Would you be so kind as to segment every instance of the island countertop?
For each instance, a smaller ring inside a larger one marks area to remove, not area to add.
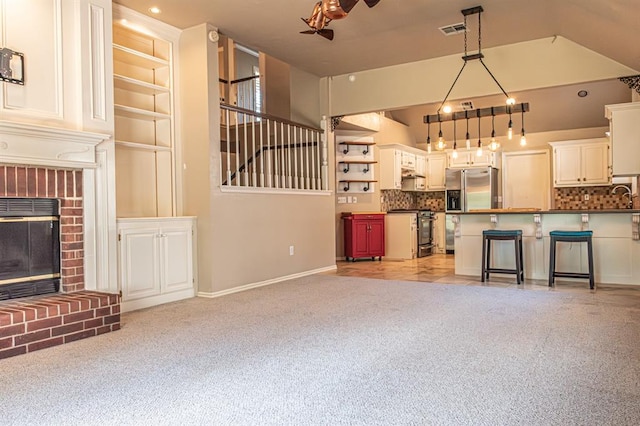
[[[502,214],[600,214],[605,213],[605,214],[636,213],[636,214],[640,213],[640,209],[560,209],[543,210],[535,209],[520,209],[516,208],[510,209],[490,209],[474,210],[467,212],[447,212],[447,214],[471,215]]]
[[[521,230],[523,237],[524,270],[525,278],[543,280],[548,279],[548,269],[550,250],[550,232],[555,230],[576,231],[593,230],[593,256],[595,267],[596,283],[638,285],[640,281],[640,263],[635,259],[640,259],[640,210],[636,209],[534,210],[523,211],[515,209],[493,209],[480,211],[460,213],[448,212],[453,215],[455,250],[455,274],[481,276],[482,231],[491,229],[502,230]],[[585,272],[587,268],[586,253],[586,244],[564,243],[557,247],[556,269],[571,272]],[[514,270],[513,241],[495,241],[491,254],[494,267]]]

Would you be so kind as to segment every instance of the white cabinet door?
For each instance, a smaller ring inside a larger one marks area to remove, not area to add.
[[[379,149],[380,163],[380,189],[385,190],[402,189],[401,152],[394,149]]]
[[[427,181],[429,190],[445,190],[445,179],[446,171],[447,159],[446,155],[432,155],[428,157],[427,167],[428,169],[428,177]]]
[[[583,146],[581,155],[582,163],[582,169],[583,183],[589,185],[596,185],[601,184],[606,185],[610,184],[609,171],[609,148],[607,143],[600,143],[598,144],[591,144]]]
[[[421,176],[426,177],[428,173],[427,170],[427,160],[425,156],[421,155],[416,155],[416,162],[415,173],[417,176]]]
[[[458,151],[458,155],[455,159],[452,153],[448,153],[448,167],[453,168],[464,168],[468,167],[472,164],[471,161],[471,154],[475,155],[475,152],[471,153],[466,151],[462,152]]]
[[[416,168],[416,158],[415,154],[403,151],[401,151],[401,167],[404,169],[414,171]]]
[[[181,290],[193,287],[192,246],[193,248],[192,235],[192,231],[190,227],[177,227],[173,228],[162,228],[160,242],[161,246],[160,255],[161,255],[162,281],[161,287],[163,292],[168,292]]]
[[[158,228],[141,228],[139,229],[125,229],[120,231],[120,270],[122,297],[124,301],[159,295],[161,291],[158,245],[159,233]]]
[[[494,166],[495,164],[494,157],[495,159],[495,153],[484,149],[482,155],[478,156],[477,153],[473,152],[470,153],[470,160],[471,164],[475,167],[479,167]]]
[[[581,147],[578,145],[569,145],[567,146],[559,146],[554,148],[554,186],[578,186],[582,183],[581,166]]]

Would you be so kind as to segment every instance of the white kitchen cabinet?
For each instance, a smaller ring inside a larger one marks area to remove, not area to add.
[[[392,213],[385,215],[385,258],[390,259],[414,259],[417,255],[417,217],[416,213]]]
[[[437,212],[439,213],[435,213],[435,219],[433,223],[434,252],[438,254],[446,254],[446,218],[445,213]]]
[[[415,155],[415,164],[416,162],[415,171],[415,175],[417,176],[426,177],[428,173],[427,168],[427,158],[423,155]]]
[[[412,153],[405,151],[401,151],[401,165],[402,169],[410,171],[415,171],[416,169],[416,155]]]
[[[610,127],[610,134],[612,157],[612,172],[613,176],[633,176],[640,175],[640,102],[632,102],[623,104],[609,105],[605,106],[605,115],[609,119]]]
[[[380,177],[380,190],[392,190],[396,189],[398,190],[402,189],[402,166],[401,168],[402,155],[401,151],[394,149],[383,149],[381,146],[379,151]]]
[[[554,187],[569,187],[586,186],[607,185],[611,184],[610,167],[610,155],[609,144],[606,138],[558,142],[549,143],[553,148],[553,161]]]
[[[195,296],[194,260],[195,256],[195,240],[194,236],[195,218],[189,217],[176,217],[172,218],[118,219],[119,258],[119,284],[122,295],[123,310],[134,310]]]
[[[488,150],[483,151],[482,155],[478,156],[475,150],[458,150],[458,157],[454,159],[452,152],[447,152],[448,160],[448,168],[462,168],[485,167],[489,166],[496,167],[496,162],[497,154]]]
[[[445,190],[445,181],[447,162],[447,158],[446,154],[430,154],[427,158],[427,190],[434,191],[441,190]]]

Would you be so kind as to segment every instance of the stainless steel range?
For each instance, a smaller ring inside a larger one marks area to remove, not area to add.
[[[435,219],[435,213],[430,210],[419,210],[417,214],[418,214],[417,228],[418,236],[417,242],[418,246],[417,255],[419,257],[423,257],[431,255],[434,253],[433,230],[433,222]]]

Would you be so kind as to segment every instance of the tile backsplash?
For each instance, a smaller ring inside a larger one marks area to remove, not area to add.
[[[554,204],[556,209],[570,210],[575,209],[602,210],[600,209],[624,209],[629,207],[629,200],[622,188],[616,191],[616,195],[611,193],[613,186],[594,186],[591,187],[553,188],[554,200]],[[637,197],[634,197],[634,203],[637,204]]]
[[[395,209],[429,209],[435,211],[445,211],[444,191],[428,192],[410,192],[398,190],[382,190],[381,193],[383,200],[381,207],[383,211],[387,211]]]

